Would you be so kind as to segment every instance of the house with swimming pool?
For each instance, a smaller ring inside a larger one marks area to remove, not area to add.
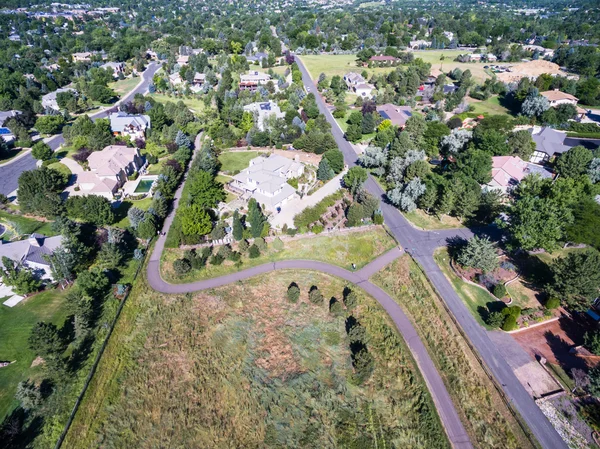
[[[138,172],[143,167],[144,162],[137,148],[115,145],[111,145],[100,151],[94,152],[88,157],[88,161],[89,171],[85,171],[77,175],[75,190],[68,192],[72,195],[87,195],[91,194],[105,197],[110,200],[114,200],[117,192],[133,174]]]

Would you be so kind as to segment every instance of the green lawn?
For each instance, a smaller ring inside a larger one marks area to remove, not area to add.
[[[8,230],[14,237],[29,234],[36,232],[48,236],[53,236],[57,234],[52,231],[52,222],[47,222],[39,221],[34,219],[12,214],[4,211],[0,211],[0,222],[8,228]]]
[[[562,248],[555,250],[551,253],[543,252],[545,253],[539,253],[535,255],[540,260],[548,265],[552,263],[556,258],[561,257],[566,257],[569,253],[580,252],[586,251],[589,248]]]
[[[482,288],[469,284],[465,282],[457,276],[450,266],[450,257],[446,248],[439,248],[433,256],[441,270],[453,286],[457,293],[479,323],[486,328],[491,329],[484,321],[484,317],[488,314],[490,310],[502,305],[501,301],[496,301]]]
[[[126,228],[130,226],[129,220],[127,216],[127,213],[130,208],[134,206],[138,208],[143,210],[147,210],[150,206],[152,202],[152,197],[147,197],[143,199],[135,201],[129,200],[125,200],[120,204],[118,208],[114,210],[116,221],[113,226],[121,228]]]
[[[109,84],[108,87],[113,89],[116,93],[122,96],[132,90],[140,83],[141,79],[140,77],[133,77],[131,78],[126,78]]]
[[[158,93],[148,94],[158,102],[163,103],[171,102],[176,103],[179,101],[183,101],[186,106],[194,112],[198,112],[202,111],[205,107],[203,101],[193,97],[189,98],[183,97],[168,96],[164,94]]]
[[[498,96],[493,96],[488,99],[484,101],[480,101],[467,97],[467,101],[475,108],[473,112],[477,114],[500,115],[511,115],[509,110],[500,104]]]
[[[60,162],[55,162],[57,163],[50,164],[49,163],[48,168],[53,169],[68,176],[72,174],[71,170],[64,164]]]
[[[462,223],[454,217],[445,215],[440,218],[434,215],[430,215],[419,209],[417,209],[411,212],[401,212],[411,223],[420,228],[428,230],[434,230],[458,228],[462,226]]]
[[[220,154],[218,158],[221,164],[221,171],[230,173],[237,172],[248,167],[249,161],[260,154],[256,151],[238,151],[234,152],[224,152]]]
[[[389,236],[383,228],[367,230],[332,236],[321,236],[310,238],[302,238],[290,241],[285,241],[283,250],[277,252],[271,243],[259,258],[249,259],[246,254],[242,258],[241,268],[236,267],[233,262],[227,261],[220,265],[208,265],[200,270],[194,270],[184,276],[175,275],[172,265],[175,260],[182,257],[184,251],[179,249],[166,249],[163,254],[161,266],[164,279],[174,283],[186,283],[194,280],[205,279],[221,276],[226,274],[269,262],[294,259],[317,260],[351,269],[351,264],[355,263],[359,269],[377,257],[395,246],[396,242]],[[234,245],[235,250],[238,245]]]
[[[67,310],[64,299],[65,292],[60,290],[45,291],[25,300],[13,308],[10,308],[0,304],[0,361],[16,361],[7,367],[0,369],[0,422],[17,404],[14,398],[17,385],[20,381],[30,378],[36,379],[36,375],[40,373],[40,367],[31,368],[32,361],[37,357],[34,351],[30,350],[27,342],[32,328],[38,321],[52,322],[60,328],[67,317]]]

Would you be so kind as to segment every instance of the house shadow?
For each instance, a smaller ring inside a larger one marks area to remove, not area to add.
[[[566,372],[570,374],[570,371],[575,368],[581,369],[586,371],[595,363],[583,356],[578,356],[571,352],[571,348],[584,344],[584,335],[587,329],[589,329],[587,321],[584,316],[575,316],[575,318],[562,317],[558,322],[560,330],[556,332],[545,331],[544,336],[547,345],[560,366]]]

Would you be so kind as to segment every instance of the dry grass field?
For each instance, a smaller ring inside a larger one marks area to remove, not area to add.
[[[480,448],[533,448],[530,443],[476,359],[472,351],[422,273],[415,263],[405,255],[374,276],[373,281],[382,287],[400,304],[411,319],[443,378],[449,392],[473,441]]]
[[[206,292],[176,296],[161,295],[149,289],[142,278],[135,286],[63,447],[72,449],[96,447],[111,448],[133,447],[256,448],[344,447],[349,448],[450,448],[425,386],[403,341],[377,302],[358,291],[358,304],[351,313],[365,331],[364,339],[374,360],[373,374],[362,384],[355,383],[347,327],[347,310],[336,316],[328,311],[329,297],[342,298],[343,281],[319,273],[283,271]],[[286,298],[286,289],[291,282],[296,282],[301,290],[300,301],[291,304]],[[318,286],[325,298],[323,305],[308,302],[307,291],[313,285]]]

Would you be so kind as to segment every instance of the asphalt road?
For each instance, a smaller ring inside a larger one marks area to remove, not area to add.
[[[383,191],[371,176],[365,186],[368,191],[381,199],[381,207],[386,225],[404,249],[411,254],[422,267],[430,280],[462,328],[464,332],[496,380],[497,385],[501,387],[514,408],[521,416],[539,443],[546,449],[564,449],[568,447],[519,381],[506,361],[498,352],[484,328],[480,326],[454,290],[433,259],[433,251],[440,246],[446,246],[448,238],[456,237],[469,238],[478,230],[460,229],[431,232],[422,231],[414,228],[394,206],[387,203]],[[325,104],[308,72],[300,59],[296,56],[296,61],[302,73],[304,85],[308,91],[314,93],[320,111],[332,126],[332,133],[349,166],[356,165],[357,155],[349,142],[345,140],[342,132]]]
[[[0,193],[7,196],[18,188],[18,179],[22,172],[34,169],[37,162],[29,152],[21,157],[7,163],[0,167]],[[146,93],[151,82],[154,74],[161,66],[155,62],[151,62],[142,74],[140,82],[135,88],[111,107],[91,115],[90,116],[93,120],[101,118],[106,118],[111,112],[115,111],[118,104],[131,101],[137,93]],[[55,152],[64,142],[62,133],[44,140]]]

